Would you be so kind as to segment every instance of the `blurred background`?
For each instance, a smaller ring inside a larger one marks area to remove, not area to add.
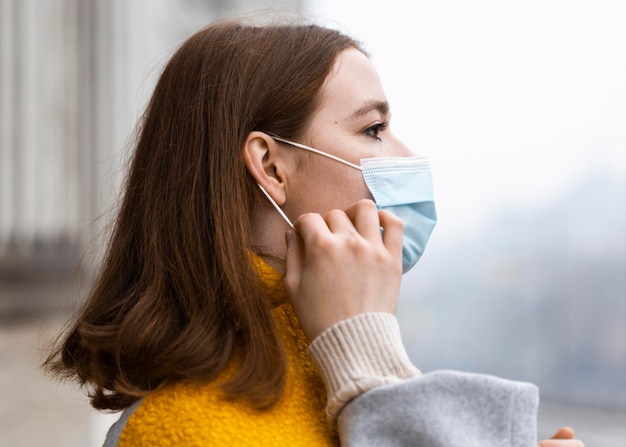
[[[118,196],[133,130],[162,66],[178,45],[198,29],[216,19],[269,8],[301,12],[363,41],[378,69],[392,107],[392,128],[414,151],[430,157],[435,183],[439,222],[422,261],[404,278],[399,316],[410,358],[424,371],[446,368],[493,374],[536,383],[541,388],[540,433],[546,438],[561,425],[570,424],[590,447],[626,446],[626,26],[626,3],[619,0],[438,1],[304,0],[0,0],[0,395],[0,446],[98,446],[115,416],[95,413],[78,387],[49,381],[38,368],[42,353],[76,307],[102,254],[97,241]]]

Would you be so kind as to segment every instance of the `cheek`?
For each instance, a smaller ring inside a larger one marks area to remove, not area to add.
[[[331,162],[317,169],[310,165],[305,175],[304,171],[297,181],[297,185],[293,184],[292,192],[285,205],[285,210],[289,216],[296,217],[305,212],[315,212],[323,215],[333,209],[344,209],[361,199],[373,199],[366,185],[361,172],[352,168]]]
[[[329,181],[327,185],[333,189],[328,191],[328,197],[332,197],[333,201],[330,204],[329,210],[335,208],[344,209],[361,199],[371,199],[372,197],[366,185],[361,172],[350,168],[339,170],[336,174],[334,181]]]

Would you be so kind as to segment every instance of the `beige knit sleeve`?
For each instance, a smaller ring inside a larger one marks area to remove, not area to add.
[[[420,372],[411,362],[403,345],[398,322],[394,315],[387,313],[365,313],[343,320],[329,328],[313,340],[309,348],[309,356],[319,369],[325,379],[328,396],[326,412],[333,422],[345,405],[365,391],[382,385],[395,383],[403,380],[420,376]]]

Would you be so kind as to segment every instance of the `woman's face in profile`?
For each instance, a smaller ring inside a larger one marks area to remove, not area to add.
[[[393,135],[389,126],[390,115],[389,106],[378,75],[371,61],[360,51],[351,47],[340,53],[320,92],[320,99],[318,107],[305,127],[301,143],[359,165],[362,158],[379,157],[406,157],[415,155]],[[296,216],[306,212],[325,213],[332,209],[344,209],[358,200],[371,197],[360,171],[323,156],[296,149],[298,157],[307,157],[290,179],[290,193],[285,208],[288,215]]]

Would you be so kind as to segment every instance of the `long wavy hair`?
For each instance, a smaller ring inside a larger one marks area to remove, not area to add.
[[[251,211],[259,191],[245,168],[242,152],[247,135],[254,129],[296,140],[316,106],[317,96],[339,52],[350,47],[360,48],[359,43],[335,30],[308,24],[274,24],[259,26],[232,21],[211,25],[189,38],[167,63],[141,121],[118,215],[112,228],[101,269],[79,313],[44,364],[45,369],[62,378],[75,379],[88,387],[92,405],[98,409],[122,410],[165,382],[200,378],[209,380],[218,376],[237,354],[237,371],[221,386],[228,397],[246,400],[258,409],[269,407],[281,396],[286,376],[285,353],[271,316],[271,302],[250,260],[251,242]]]

